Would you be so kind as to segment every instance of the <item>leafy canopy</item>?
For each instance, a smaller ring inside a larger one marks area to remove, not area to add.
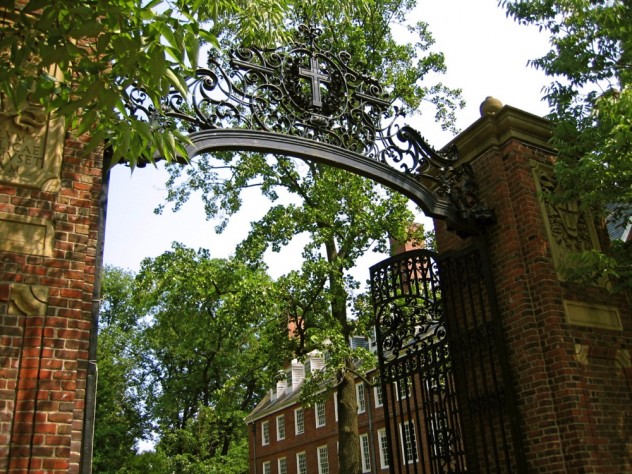
[[[263,395],[273,375],[286,357],[287,323],[278,307],[275,286],[265,273],[233,260],[212,259],[205,250],[196,251],[174,243],[173,249],[153,259],[145,259],[137,276],[106,266],[104,280],[104,302],[101,314],[102,325],[99,341],[99,379],[94,458],[95,472],[177,472],[188,473],[205,472],[240,473],[247,470],[247,434],[243,419]],[[151,435],[157,442],[155,452],[150,455],[136,455],[136,442]]]
[[[136,454],[137,443],[148,436],[149,425],[142,409],[142,398],[137,377],[137,370],[139,362],[134,346],[138,343],[136,326],[138,318],[131,291],[135,275],[118,268],[105,266],[103,276],[97,358],[99,373],[97,389],[97,401],[95,419],[93,470],[99,473],[115,473],[130,463]]]
[[[547,0],[504,0],[499,2],[513,18],[524,24],[535,24],[550,35],[551,50],[544,56],[531,61],[532,65],[544,71],[553,80],[545,95],[551,107],[551,117],[554,127],[554,144],[559,151],[559,158],[556,164],[556,175],[565,193],[560,199],[579,199],[582,206],[625,226],[629,223],[632,207],[632,27],[632,3],[622,0]],[[606,275],[615,277],[620,288],[632,288],[632,245],[617,242],[608,255],[597,252],[586,252],[576,257],[574,273],[595,281]]]
[[[0,8],[1,33],[0,43],[0,107],[18,117],[30,106],[36,104],[66,119],[67,126],[79,134],[90,132],[92,148],[107,143],[114,153],[114,162],[124,159],[134,165],[142,157],[150,160],[157,155],[170,160],[178,154],[185,156],[183,146],[188,141],[178,130],[158,121],[149,123],[132,116],[126,108],[126,91],[132,86],[141,87],[159,113],[162,107],[161,100],[172,86],[184,92],[186,79],[198,65],[198,55],[203,42],[217,48],[218,36],[210,30],[219,23],[230,29],[240,41],[273,41],[283,35],[283,19],[289,7],[289,0],[259,0],[252,2],[237,0],[196,0],[192,1],[134,0],[29,0],[23,3],[10,0]]]

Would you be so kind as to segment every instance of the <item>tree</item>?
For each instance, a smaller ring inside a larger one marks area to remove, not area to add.
[[[559,199],[565,200],[578,199],[582,207],[626,225],[630,222],[632,206],[632,35],[630,27],[632,23],[632,4],[624,0],[601,1],[577,0],[552,1],[522,0],[504,0],[500,3],[514,19],[523,24],[534,24],[550,35],[551,50],[543,57],[530,61],[533,66],[544,71],[553,81],[546,91],[545,97],[551,107],[550,117],[554,126],[553,143],[559,152],[555,170],[558,181],[565,192]],[[575,268],[570,268],[571,276],[583,275],[585,280],[596,282],[605,276],[614,278],[616,288],[624,290],[632,289],[632,243],[615,242],[609,254],[594,251],[581,253],[574,260]]]
[[[112,267],[105,267],[99,339],[99,378],[95,438],[94,471],[105,473],[243,473],[248,467],[246,428],[243,419],[265,392],[271,377],[287,356],[283,351],[287,337],[287,320],[278,309],[275,286],[262,269],[247,266],[236,261],[210,258],[207,250],[196,251],[174,243],[173,249],[153,259],[146,259],[137,275]],[[157,442],[155,452],[136,454],[137,442],[151,434]]]
[[[33,104],[65,118],[67,126],[78,134],[90,133],[92,148],[106,143],[113,151],[114,164],[123,158],[134,166],[140,158],[152,160],[155,155],[170,159],[182,152],[187,139],[169,123],[132,115],[126,107],[128,89],[132,86],[141,87],[159,114],[162,109],[162,100],[171,86],[184,91],[186,79],[198,65],[198,56],[201,43],[218,46],[217,35],[208,30],[219,24],[230,28],[241,41],[272,41],[283,35],[282,21],[289,4],[288,0],[258,0],[254,3],[231,0],[164,1],[160,0],[63,0],[51,2],[43,0],[9,0],[0,7],[3,22],[0,42],[0,109],[15,116],[17,121],[28,113]]]
[[[95,421],[93,467],[94,473],[115,473],[128,464],[135,455],[137,442],[146,436],[147,426],[141,407],[141,400],[134,382],[137,365],[132,342],[137,335],[136,326],[137,314],[131,299],[131,293],[134,277],[131,273],[118,268],[105,266],[104,271],[100,317],[99,342],[97,356],[97,361],[99,372]]]
[[[0,37],[0,109],[18,120],[27,119],[34,106],[65,119],[67,127],[79,135],[89,133],[91,149],[106,143],[113,154],[112,164],[123,160],[132,165],[161,157],[170,160],[178,156],[186,156],[187,138],[171,121],[162,120],[163,99],[170,88],[176,88],[186,95],[186,81],[198,65],[200,46],[204,44],[216,49],[227,32],[234,45],[256,40],[261,47],[287,37],[287,18],[297,12],[310,13],[310,8],[320,14],[328,12],[330,22],[352,11],[363,12],[365,25],[370,19],[376,27],[370,33],[374,43],[383,33],[390,42],[390,33],[382,17],[376,21],[373,0],[356,0],[352,2],[269,0],[246,2],[231,0],[164,1],[160,0],[105,0],[83,1],[8,0],[1,9],[3,25]],[[142,117],[127,107],[129,89],[136,86],[147,96],[156,114]],[[449,97],[448,89],[437,85],[435,90],[429,90],[429,100],[435,100],[441,114],[450,114],[450,108],[441,97]],[[414,83],[418,70],[412,69],[399,75],[402,85]],[[399,0],[383,7],[392,11],[409,12],[411,4],[400,5]],[[411,64],[406,56],[410,48],[400,48],[396,56],[403,68]],[[422,67],[439,65],[436,57]],[[356,37],[361,31],[355,23]]]
[[[170,472],[242,472],[247,463],[243,448],[247,443],[246,428],[242,420],[262,396],[285,356],[281,349],[287,337],[287,320],[277,307],[274,286],[263,270],[231,260],[212,259],[206,250],[195,251],[174,243],[173,250],[143,262],[134,286],[134,298],[143,315],[138,348],[141,359],[138,371],[143,374],[143,389],[147,413],[159,438],[157,449],[170,459]]]
[[[372,247],[381,252],[387,252],[390,236],[402,241],[412,236],[409,232],[414,216],[408,209],[406,198],[386,191],[368,180],[337,169],[311,163],[307,165],[283,157],[243,156],[223,164],[231,167],[231,179],[211,186],[209,159],[204,159],[193,181],[200,184],[206,194],[220,200],[224,206],[236,210],[240,191],[257,180],[266,195],[274,200],[280,188],[297,198],[295,204],[273,206],[264,217],[253,225],[248,238],[237,248],[237,257],[259,265],[268,247],[278,250],[296,235],[309,234],[309,242],[304,246],[302,268],[279,279],[278,296],[286,314],[295,322],[296,333],[290,341],[294,353],[300,357],[315,349],[329,351],[327,376],[320,379],[334,385],[338,395],[339,443],[339,458],[340,472],[357,473],[361,472],[354,375],[359,369],[356,364],[358,353],[351,350],[348,343],[353,335],[360,333],[360,322],[353,314],[354,300],[359,284],[349,273],[359,257]],[[188,188],[195,186],[190,180],[182,185]],[[260,160],[254,165],[252,159]]]

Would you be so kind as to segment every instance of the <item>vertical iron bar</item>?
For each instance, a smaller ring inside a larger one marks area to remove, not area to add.
[[[498,373],[496,359],[493,355],[492,347],[497,348],[503,343],[495,339],[492,341],[487,341],[486,349],[490,351],[490,362],[493,381],[494,389],[499,397],[497,400],[499,404],[503,401],[500,397],[502,388],[498,380]],[[507,440],[504,412],[504,406],[501,404],[498,408],[498,412],[500,428],[502,431],[501,443],[505,456],[505,464],[508,471],[506,472],[511,472],[512,468],[511,463],[511,457]],[[490,303],[488,295],[484,288],[479,288],[479,302],[481,305],[481,311],[484,322],[488,319],[493,331],[499,323],[490,311],[489,318],[486,317]],[[476,262],[479,266],[483,266],[482,258],[479,252],[475,253],[478,258]],[[490,338],[486,330],[486,340]]]
[[[467,305],[469,306],[472,317],[472,334],[478,339],[475,341],[478,363],[483,387],[482,391],[476,391],[479,402],[482,396],[486,397],[484,403],[481,407],[487,415],[483,417],[486,421],[488,432],[484,434],[483,439],[489,440],[494,461],[494,471],[499,468],[500,462],[494,427],[494,421],[489,408],[491,401],[491,396],[488,377],[490,376],[485,358],[487,341],[483,339],[486,321],[483,319],[480,324],[477,316],[475,290],[480,293],[480,288],[477,282],[472,275],[472,264],[475,264],[475,253],[469,253],[464,259],[464,267],[466,286]],[[488,459],[486,463],[488,472],[491,472]],[[480,310],[483,311],[483,305]]]
[[[498,353],[500,367],[505,389],[505,402],[510,420],[510,427],[512,438],[512,442],[513,454],[516,462],[515,471],[519,474],[525,474],[527,471],[527,465],[523,449],[521,424],[517,408],[517,403],[514,391],[513,378],[509,368],[507,351],[504,342],[504,338],[501,323],[498,316],[500,314],[492,275],[487,243],[484,236],[476,237],[476,246],[481,258],[481,266],[484,284],[486,288],[490,306],[490,310],[492,318],[495,322],[492,327],[497,344],[496,349]]]
[[[458,357],[458,362],[454,368],[455,374],[455,385],[461,414],[459,418],[462,422],[461,430],[466,457],[466,464],[468,469],[476,470],[478,465],[478,451],[476,447],[476,438],[474,428],[476,424],[475,415],[471,407],[468,392],[470,384],[468,382],[468,372],[466,368],[466,358],[468,354],[469,345],[467,344],[466,331],[460,329],[458,318],[458,298],[459,294],[454,287],[460,287],[458,265],[456,258],[446,255],[440,262],[440,280],[442,291],[442,299],[447,332],[452,354]],[[467,424],[463,419],[467,417]]]

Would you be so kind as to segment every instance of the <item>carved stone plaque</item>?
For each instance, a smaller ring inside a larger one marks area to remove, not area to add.
[[[6,97],[0,95],[0,183],[5,183],[39,189],[56,193],[60,188],[60,174],[65,138],[65,123],[63,118],[52,116],[40,104],[28,101],[17,109]],[[14,22],[13,18],[18,12],[1,8],[0,27],[12,28]],[[62,79],[61,73],[56,65],[52,65],[44,72],[57,79]],[[35,64],[31,64],[33,69],[29,73],[38,74]]]
[[[64,120],[60,118],[52,118],[38,105],[32,103],[19,112],[12,110],[0,101],[0,182],[30,187],[52,192],[57,192],[60,187],[60,171],[63,154],[64,140]]]
[[[610,306],[586,303],[578,301],[563,300],[566,317],[569,324],[581,326],[621,331],[623,330],[620,314],[618,308]]]
[[[600,248],[593,220],[589,213],[581,210],[578,202],[554,203],[547,195],[554,194],[560,190],[552,167],[532,160],[531,167],[536,184],[537,192],[541,194],[540,203],[549,242],[556,270],[560,279],[564,280],[563,266],[568,255],[574,253],[592,249],[599,250]]]
[[[54,228],[51,222],[44,219],[34,217],[9,214],[0,212],[0,250],[44,256],[52,256],[54,240]]]
[[[8,309],[8,313],[13,315],[42,316],[46,314],[49,296],[49,291],[48,287],[33,285],[19,284],[15,283],[11,285],[10,304]]]

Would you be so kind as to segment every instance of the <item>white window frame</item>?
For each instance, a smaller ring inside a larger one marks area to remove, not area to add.
[[[307,460],[305,451],[303,451],[296,454],[296,470],[297,474],[307,474]],[[301,465],[301,461],[303,461],[303,466]]]
[[[276,421],[277,441],[279,441],[284,440],[286,435],[285,422],[285,418],[283,414],[276,417]]]
[[[278,473],[281,474],[288,474],[287,462],[287,458],[285,457],[280,457],[277,462],[278,466]]]
[[[266,461],[262,463],[262,470],[263,474],[271,474],[271,465],[270,461]]]
[[[316,428],[324,427],[326,423],[326,419],[325,402],[317,402],[314,407]],[[322,420],[321,417],[321,406],[322,408]]]
[[[304,434],[305,430],[304,415],[304,410],[302,407],[294,410],[295,428],[295,435]],[[301,421],[300,426],[298,421],[299,419],[299,412],[300,414],[300,419]]]
[[[383,428],[377,431],[378,435],[378,441],[380,456],[380,465],[381,469],[389,469],[389,463],[387,447],[387,439],[386,430]]]
[[[363,381],[356,384],[356,398],[358,409],[358,414],[365,413],[366,411],[366,395]]]
[[[402,458],[406,464],[413,464],[419,460],[419,456],[417,444],[417,437],[413,421],[405,421],[400,423],[399,430],[400,428],[400,435],[402,451]],[[413,444],[411,453],[413,456],[409,458],[410,439],[412,438]],[[410,436],[412,431],[412,437]]]
[[[400,381],[396,382],[396,392],[397,400],[403,400],[407,398],[411,395],[412,389],[412,378],[408,377]],[[402,386],[406,387],[405,391],[402,390]]]
[[[374,391],[375,407],[378,408],[383,406],[383,393],[382,388],[379,384],[378,386],[374,387]]]
[[[366,433],[360,435],[360,448],[361,458],[362,472],[365,473],[371,472],[370,446],[369,443],[369,435]]]
[[[337,392],[334,392],[334,402],[333,400],[334,408],[334,413],[335,421],[338,422],[338,399]]]
[[[269,427],[269,421],[266,420],[261,423],[262,437],[262,446],[266,446],[270,444]]]
[[[327,445],[317,447],[318,469],[318,474],[330,474],[328,449]]]

